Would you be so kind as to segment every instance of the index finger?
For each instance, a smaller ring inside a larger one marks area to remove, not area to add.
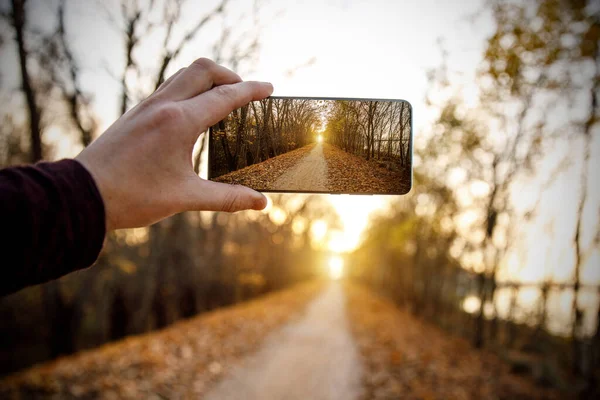
[[[222,120],[234,110],[248,104],[249,102],[263,99],[271,95],[273,91],[273,87],[270,83],[254,81],[245,81],[243,82],[218,86],[199,95],[181,102],[182,105],[187,114],[204,130]]]
[[[178,101],[191,98],[209,90],[214,86],[237,83],[242,81],[241,77],[234,72],[206,58],[201,58],[194,61],[190,66],[186,68],[173,79],[171,83],[164,88],[161,95],[173,101]]]

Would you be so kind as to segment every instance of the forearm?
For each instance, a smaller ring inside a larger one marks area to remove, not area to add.
[[[92,265],[101,250],[105,234],[105,214],[103,201],[92,177],[82,165],[74,160],[63,160],[55,163],[39,163],[33,166],[12,167],[0,171],[0,296],[16,291],[26,286],[40,283],[55,279],[68,273]]]

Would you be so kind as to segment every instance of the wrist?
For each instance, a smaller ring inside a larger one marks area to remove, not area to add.
[[[81,157],[81,153],[75,159],[90,175],[100,195],[100,198],[104,206],[105,222],[105,231],[108,232],[115,229],[115,225],[113,219],[112,195],[108,186],[104,182],[104,180],[101,175],[85,157]]]

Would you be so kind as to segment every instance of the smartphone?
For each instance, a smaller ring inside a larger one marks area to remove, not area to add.
[[[282,97],[270,97],[263,100],[252,102],[242,108],[235,110],[223,120],[209,128],[208,180],[243,185],[262,192],[342,194],[401,195],[409,192],[412,185],[412,108],[408,101],[400,100],[334,98]]]

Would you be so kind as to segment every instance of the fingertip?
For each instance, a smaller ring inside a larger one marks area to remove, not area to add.
[[[255,210],[259,211],[265,208],[267,203],[267,199],[263,194],[243,185],[217,183],[219,188],[224,190],[223,196],[220,196],[220,206],[217,208],[221,211],[234,212],[250,210]]]
[[[245,186],[241,185],[233,185],[238,191],[240,197],[236,207],[234,207],[237,211],[252,210],[259,211],[264,209],[267,205],[267,199],[263,194]]]
[[[269,82],[264,82],[258,81],[256,82],[255,82],[258,88],[257,92],[256,93],[257,95],[255,99],[258,100],[263,99],[270,96],[273,93],[274,89],[273,85]]]
[[[274,90],[274,87],[272,83],[268,82],[262,82],[267,88],[269,92],[269,94],[272,94]]]
[[[260,211],[266,208],[268,202],[266,196],[265,197],[262,193],[256,192],[255,191],[256,194],[253,207],[252,208],[253,210]]]
[[[267,86],[268,96],[269,96],[273,93],[274,89],[274,88],[273,84],[269,82],[265,82],[266,86]]]

